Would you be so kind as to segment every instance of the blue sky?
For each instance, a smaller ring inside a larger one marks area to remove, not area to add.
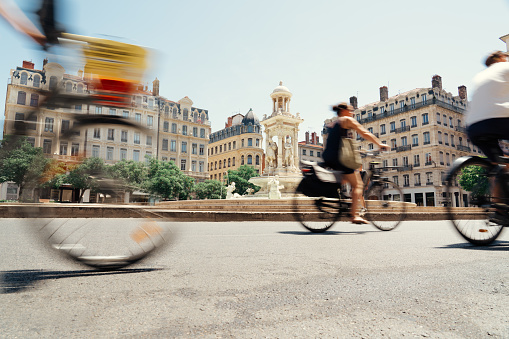
[[[304,120],[300,128],[300,140],[307,130],[320,133],[324,120],[332,116],[331,105],[357,95],[360,106],[379,99],[379,86],[388,85],[390,96],[415,88],[431,86],[431,77],[436,74],[442,76],[443,88],[457,95],[457,86],[465,85],[471,95],[471,78],[484,67],[482,62],[487,52],[506,49],[499,37],[509,34],[509,0],[449,0],[445,1],[371,0],[343,1],[258,0],[254,1],[228,0],[165,1],[149,0],[142,1],[128,0],[86,1],[64,0],[63,22],[68,32],[98,37],[119,36],[121,41],[142,45],[153,50],[152,67],[147,71],[146,82],[150,84],[156,76],[160,81],[160,94],[175,101],[187,96],[193,100],[195,107],[208,109],[213,131],[223,128],[227,117],[238,112],[245,114],[251,107],[260,119],[272,109],[270,94],[281,80],[293,93],[291,113],[299,112]],[[0,76],[0,107],[4,108],[5,92],[10,69],[21,65],[24,59],[33,60],[36,68],[41,69],[45,54],[33,48],[29,40],[11,29],[5,22],[0,21]],[[33,0],[14,0],[27,12],[38,3]],[[75,73],[70,66],[66,71]]]

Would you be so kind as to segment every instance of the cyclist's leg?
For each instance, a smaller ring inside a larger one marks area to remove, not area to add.
[[[361,203],[360,198],[362,197],[363,189],[363,183],[361,178],[359,172],[355,171],[350,174],[344,174],[345,180],[349,182],[352,188],[352,203],[351,208],[352,222],[365,221],[364,219],[360,217],[359,212],[359,204]],[[367,221],[364,223],[368,223]]]

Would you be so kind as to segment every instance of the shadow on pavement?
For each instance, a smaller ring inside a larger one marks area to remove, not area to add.
[[[51,279],[57,279],[79,277],[123,274],[140,273],[155,271],[160,269],[123,269],[112,271],[88,270],[60,271],[30,270],[24,270],[2,271],[0,273],[0,294],[8,294],[21,292],[31,287],[40,281]]]
[[[308,231],[284,231],[276,232],[280,234],[297,235],[335,235],[356,234],[362,234],[372,232],[380,232],[378,231],[328,231],[330,230],[320,233],[315,233]]]
[[[489,245],[485,245],[481,246],[472,244],[467,242],[447,245],[442,247],[436,247],[439,248],[445,249],[452,248],[461,248],[469,250],[492,251],[509,251],[509,241],[503,241],[495,240],[494,242]]]

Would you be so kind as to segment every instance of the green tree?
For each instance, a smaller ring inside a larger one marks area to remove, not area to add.
[[[93,156],[92,158],[88,158],[65,174],[57,175],[53,181],[54,182],[53,186],[57,188],[64,184],[69,184],[75,188],[80,190],[78,201],[82,199],[84,193],[88,188],[93,192],[103,191],[110,188],[106,181],[110,176],[108,172],[107,167],[102,159]]]
[[[119,162],[118,162],[113,165],[108,167],[110,173],[112,177],[123,180],[126,186],[131,193],[134,189],[143,189],[143,183],[147,180],[148,176],[148,168],[143,162],[139,162],[131,160],[128,161],[124,160]]]
[[[482,167],[478,166],[467,166],[462,169],[461,173],[458,177],[458,182],[461,187],[465,190],[471,192],[473,196],[477,197],[489,195],[489,180],[487,176],[486,170]]]
[[[226,196],[226,189],[220,181],[216,180],[206,180],[195,185],[195,192],[198,199],[224,199]]]
[[[42,148],[36,148],[26,141],[26,137],[6,136],[0,143],[0,183],[11,181],[18,185],[20,200],[26,200],[29,198],[25,196],[25,190],[39,187],[41,184],[41,177],[48,162],[43,153]]]
[[[159,196],[165,199],[188,199],[193,191],[194,189],[194,179],[184,175],[178,167],[172,162],[164,162],[154,158],[149,159],[147,179],[143,185],[144,189],[151,194]]]
[[[235,189],[234,193],[238,193],[240,195],[246,194],[246,189],[250,188],[254,189],[254,192],[258,192],[261,187],[253,184],[249,182],[250,178],[258,176],[258,174],[255,168],[251,166],[247,165],[242,165],[236,170],[228,170],[227,184],[230,184],[231,182],[235,182]]]

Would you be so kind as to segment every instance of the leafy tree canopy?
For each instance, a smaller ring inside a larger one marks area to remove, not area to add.
[[[206,180],[195,185],[195,192],[198,199],[224,199],[226,196],[226,190],[221,182],[217,180]]]
[[[147,180],[142,185],[144,189],[150,193],[166,199],[188,199],[191,195],[194,189],[194,179],[184,175],[178,167],[172,162],[164,162],[154,158],[149,158]]]
[[[486,174],[485,169],[479,166],[468,166],[463,168],[461,173],[458,177],[458,182],[461,187],[465,190],[471,192],[473,196],[484,196],[489,194],[489,180]]]
[[[258,176],[258,174],[255,168],[251,166],[247,165],[242,165],[236,170],[228,170],[227,184],[232,183],[230,182],[235,182],[235,193],[242,195],[246,194],[246,189],[250,188],[254,189],[254,193],[255,192],[259,191],[261,187],[253,184],[248,181],[250,178]]]

